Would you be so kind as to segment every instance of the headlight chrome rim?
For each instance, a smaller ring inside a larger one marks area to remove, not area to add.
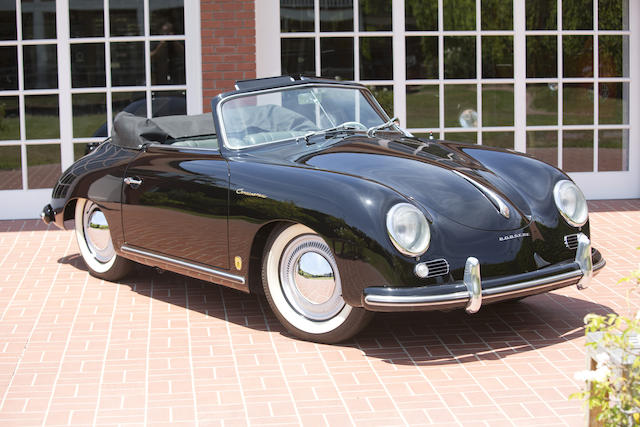
[[[585,196],[576,184],[569,180],[561,180],[556,183],[553,190],[554,201],[558,210],[567,223],[575,227],[582,227],[588,220],[588,210]],[[564,197],[567,191],[573,191],[576,198],[575,202],[576,206],[573,213],[568,213],[564,201]]]
[[[414,257],[418,257],[426,252],[430,244],[431,235],[429,223],[422,211],[412,204],[408,203],[398,203],[390,208],[386,216],[386,222],[387,232],[392,243],[399,252],[407,256]],[[407,247],[402,243],[395,226],[399,215],[413,214],[418,221],[417,227],[421,235],[417,238]]]

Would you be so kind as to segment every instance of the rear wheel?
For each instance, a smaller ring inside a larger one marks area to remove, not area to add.
[[[302,225],[298,224],[279,227],[272,233],[267,243],[263,257],[262,278],[265,294],[272,309],[283,325],[296,336],[307,340],[328,343],[336,343],[350,338],[366,326],[374,314],[363,309],[347,305],[342,296],[342,286],[337,265],[329,247],[323,239],[312,230]]]
[[[86,199],[79,199],[76,204],[75,215],[75,232],[80,252],[91,275],[107,280],[114,281],[123,277],[131,271],[133,262],[116,254],[111,237],[109,225],[104,214],[98,204]]]

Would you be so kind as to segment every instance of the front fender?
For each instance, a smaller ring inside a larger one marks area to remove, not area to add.
[[[275,222],[300,223],[314,230],[325,239],[332,248],[340,271],[345,299],[349,304],[360,305],[362,290],[374,283],[380,286],[414,281],[416,277],[405,272],[412,272],[412,259],[399,254],[387,236],[385,221],[386,213],[393,204],[408,200],[393,190],[371,181],[346,175],[302,167],[235,161],[230,161],[230,202],[229,217],[230,257],[240,256],[244,259],[248,259],[254,239],[259,230],[267,224]]]

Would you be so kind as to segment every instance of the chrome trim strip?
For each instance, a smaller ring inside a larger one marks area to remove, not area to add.
[[[217,270],[195,264],[184,261],[161,255],[149,252],[123,245],[120,249],[124,252],[127,252],[148,258],[162,261],[195,271],[219,277],[236,282],[241,284],[245,284],[245,279],[244,277],[231,274]]]
[[[482,304],[482,298],[483,294],[481,280],[480,267],[478,259],[474,257],[469,257],[465,264],[464,277],[463,281],[469,293],[469,300],[465,308],[467,313],[472,314],[477,312],[480,308]]]
[[[578,247],[575,260],[577,264],[578,264],[583,275],[577,285],[578,290],[586,289],[589,285],[593,276],[593,266],[592,261],[591,246],[589,238],[584,233],[578,233]]]
[[[500,214],[504,217],[508,219],[510,218],[510,211],[508,207],[504,202],[501,197],[492,190],[481,184],[475,180],[468,176],[456,170],[451,171],[456,174],[462,178],[466,180],[473,185],[485,195],[496,208]]]

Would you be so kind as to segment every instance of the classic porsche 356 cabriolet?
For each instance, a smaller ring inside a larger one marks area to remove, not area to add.
[[[43,209],[42,219],[62,227],[73,225],[81,254],[91,274],[114,282],[127,274],[135,261],[250,292],[263,293],[279,320],[297,337],[320,342],[338,342],[357,334],[377,311],[464,309],[475,314],[483,304],[520,298],[572,285],[583,289],[606,261],[590,244],[587,204],[581,191],[565,173],[530,156],[508,150],[413,137],[388,116],[363,85],[312,78],[289,76],[236,82],[236,90],[215,97],[210,114],[146,119],[123,113],[115,118],[112,136],[64,172],[53,190],[52,202]]]

